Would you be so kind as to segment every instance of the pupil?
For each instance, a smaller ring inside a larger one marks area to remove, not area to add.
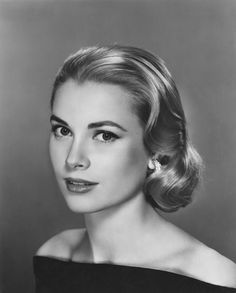
[[[67,129],[63,127],[61,130],[62,135],[67,135],[68,134],[68,130]]]
[[[103,139],[106,140],[110,139],[110,134],[108,133],[104,133],[103,135]]]

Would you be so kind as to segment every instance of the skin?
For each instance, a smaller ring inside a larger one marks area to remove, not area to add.
[[[126,92],[118,86],[105,84],[87,83],[80,85],[76,84],[72,79],[63,85],[58,91],[53,109],[53,115],[66,122],[68,126],[59,123],[54,119],[51,121],[54,129],[50,137],[50,156],[57,180],[66,201],[70,208],[75,212],[88,213],[115,208],[134,197],[144,197],[142,190],[143,183],[145,179],[149,157],[142,142],[143,130],[136,116],[131,113],[130,98]],[[84,195],[75,195],[67,190],[64,179],[67,177],[80,178],[99,183],[92,191]],[[102,122],[100,121],[109,121],[117,123],[122,129],[115,126],[104,125],[100,127],[90,128],[92,123]],[[75,168],[75,164],[81,164],[81,168]]]
[[[135,245],[139,251],[142,246],[140,240],[130,245],[130,239],[135,239],[145,232],[146,236],[144,246],[148,244],[154,226],[161,227],[158,215],[146,201],[142,189],[143,183],[146,177],[147,169],[150,158],[143,144],[143,129],[137,116],[133,112],[129,95],[121,86],[88,82],[79,85],[74,80],[69,80],[61,86],[57,92],[52,114],[52,132],[50,138],[50,156],[58,183],[67,204],[73,212],[83,213],[85,217],[86,231],[82,246],[88,258],[94,261],[120,261],[127,258],[127,254],[130,253],[130,262],[138,256],[133,253]],[[80,178],[99,183],[90,193],[75,195],[68,190],[64,181],[64,177]],[[106,126],[91,128],[93,124],[102,121],[111,121],[120,127]],[[108,139],[104,139],[104,131],[110,132]],[[77,250],[73,257],[78,258],[78,249]],[[81,164],[80,168],[75,168],[75,164]],[[153,254],[146,258],[153,258]],[[59,119],[65,122],[59,123]],[[81,257],[81,246],[79,253]],[[117,241],[120,245],[116,245]]]
[[[37,255],[44,255],[76,261],[85,261],[97,263],[102,262],[143,267],[168,271],[188,276],[214,284],[229,287],[236,287],[236,265],[232,262],[212,249],[206,246],[172,224],[164,220],[146,201],[142,189],[143,183],[145,179],[148,165],[151,159],[143,144],[143,130],[137,117],[132,110],[131,97],[121,86],[91,82],[79,84],[72,80],[68,80],[58,89],[53,107],[52,132],[50,138],[50,155],[57,181],[67,204],[71,210],[84,215],[86,229],[76,229],[63,232],[49,240],[38,250]],[[98,183],[94,189],[88,193],[75,195],[66,189],[64,177],[80,178]],[[117,123],[120,127],[107,125],[99,126],[93,124],[102,121],[110,121]],[[58,122],[58,118],[64,122]]]

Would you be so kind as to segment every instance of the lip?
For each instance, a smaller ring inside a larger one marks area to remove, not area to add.
[[[80,184],[91,185],[95,185],[99,183],[95,182],[94,182],[86,180],[80,178],[76,178],[68,177],[63,179],[66,180],[64,181],[74,184],[72,183],[76,184]]]
[[[69,177],[64,179],[66,184],[67,190],[73,193],[79,194],[83,193],[86,193],[92,190],[98,183],[78,178],[73,178]]]

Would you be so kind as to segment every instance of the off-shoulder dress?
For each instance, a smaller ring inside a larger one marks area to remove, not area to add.
[[[35,255],[33,259],[36,293],[109,293],[195,293],[225,293],[236,292],[236,289],[232,288],[215,285],[176,273],[166,271],[147,268],[130,266],[105,263],[91,263],[70,261],[44,256]]]

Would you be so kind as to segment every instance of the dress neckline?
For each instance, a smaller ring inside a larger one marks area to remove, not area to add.
[[[77,266],[82,266],[98,268],[99,267],[106,267],[115,269],[134,270],[140,271],[141,270],[152,272],[156,272],[162,274],[166,274],[185,279],[190,279],[196,282],[203,283],[209,286],[218,287],[222,288],[233,289],[235,290],[235,288],[211,283],[205,281],[186,275],[176,272],[165,270],[147,267],[138,266],[122,264],[109,262],[98,262],[100,263],[81,261],[74,261],[70,259],[61,258],[48,256],[38,255],[34,255],[33,258],[35,260],[42,260],[56,262],[61,264]]]

